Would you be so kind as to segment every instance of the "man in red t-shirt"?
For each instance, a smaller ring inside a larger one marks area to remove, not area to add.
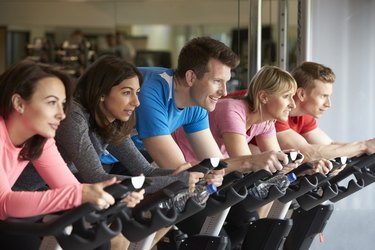
[[[331,97],[333,85],[335,81],[335,75],[331,69],[320,64],[312,62],[304,62],[295,69],[292,73],[297,82],[298,88],[294,97],[296,108],[291,111],[287,122],[283,122],[277,121],[275,125],[277,133],[277,138],[282,149],[292,148],[297,149],[305,156],[304,161],[310,162],[321,158],[330,159],[337,157],[344,156],[351,157],[360,155],[365,153],[370,154],[375,153],[375,139],[346,143],[341,143],[335,142],[322,130],[317,126],[316,119],[320,117],[331,105]]]

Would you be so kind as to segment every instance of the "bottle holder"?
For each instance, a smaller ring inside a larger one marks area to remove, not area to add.
[[[374,172],[366,170],[363,169],[361,174],[357,173],[354,173],[354,176],[358,179],[363,179],[364,183],[364,187],[365,187],[373,183],[374,181],[375,183],[375,177]]]
[[[122,233],[126,238],[132,242],[138,242],[161,228],[170,226],[204,209],[204,206],[197,204],[194,200],[190,199],[187,200],[184,211],[179,213],[174,206],[167,210],[159,207],[160,202],[172,199],[180,192],[186,191],[186,185],[179,181],[177,181],[169,185],[163,189],[148,196],[143,200],[133,209],[131,214],[127,213],[124,209],[119,215],[121,219],[123,227]]]
[[[304,176],[299,180],[297,184],[292,184],[287,188],[286,193],[285,195],[279,198],[279,202],[286,203],[297,198],[298,197],[316,188],[318,184],[318,179],[314,176]]]
[[[240,202],[241,205],[246,211],[251,212],[264,205],[268,203],[285,195],[285,192],[280,191],[277,187],[273,186],[271,186],[271,187],[266,198],[261,200],[251,196],[249,193],[246,198],[241,201]],[[247,190],[248,189],[254,186],[255,183],[260,180],[266,179],[272,176],[272,174],[265,170],[259,170],[259,171],[252,173],[246,175],[246,176],[234,184],[238,187],[241,186],[245,186]]]
[[[87,216],[91,213],[95,213],[97,210],[93,204],[85,203],[78,207],[70,210],[54,214],[52,219],[45,221],[39,220],[44,216],[33,217],[34,219],[30,218],[16,219],[8,219],[4,221],[0,221],[0,231],[4,231],[8,233],[25,235],[48,236],[55,236],[58,242],[63,249],[82,250],[95,248],[103,244],[113,237],[119,234],[123,228],[120,220],[112,219],[109,225],[102,215],[99,221],[94,221],[91,216],[91,221],[89,224],[84,217]],[[72,232],[68,233],[64,232],[67,227],[73,226]]]
[[[355,178],[355,179],[350,180],[346,187],[340,185],[336,183],[339,189],[339,194],[331,199],[332,202],[336,202],[360,190],[366,186],[369,185],[375,181],[375,177],[371,169],[375,167],[375,159],[374,155],[369,155],[371,156],[364,155],[354,161],[350,164],[342,171],[335,176],[330,179],[331,183],[340,181],[350,176],[351,173]]]
[[[311,191],[301,196],[296,198],[297,201],[301,208],[307,211],[324,202],[331,199],[332,198],[338,194],[338,188],[336,184],[334,184],[330,185],[328,182],[327,184],[322,186],[317,190]]]
[[[338,187],[338,194],[334,197],[330,199],[330,201],[335,202],[337,202],[342,199],[360,190],[364,187],[365,183],[363,179],[359,179],[353,180],[354,179],[350,180],[347,186],[346,187],[337,185]]]
[[[204,211],[207,216],[212,216],[224,210],[229,207],[230,207],[245,199],[248,194],[246,187],[243,187],[237,191],[234,187],[228,187],[223,190],[219,190],[218,193],[211,195],[207,201]]]
[[[223,210],[236,204],[245,198],[247,194],[247,190],[246,187],[237,188],[233,185],[237,182],[236,181],[240,180],[244,177],[240,172],[234,171],[225,176],[222,185],[219,187],[217,192],[210,195],[209,199],[207,200],[205,209],[202,212],[207,216],[212,216]]]

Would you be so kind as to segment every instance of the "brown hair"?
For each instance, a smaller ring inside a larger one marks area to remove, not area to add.
[[[109,122],[105,115],[101,110],[99,105],[101,97],[109,94],[113,86],[120,84],[124,80],[129,79],[134,77],[138,77],[141,86],[143,79],[143,77],[139,71],[135,66],[121,58],[111,55],[105,55],[95,61],[84,73],[79,79],[77,85],[74,95],[76,101],[90,113],[90,126],[94,129],[109,142],[113,143],[117,143],[123,140],[126,136],[130,134],[135,124],[135,118],[133,113],[128,121],[124,122],[116,119],[113,123]],[[97,123],[96,119],[98,119],[101,126]]]
[[[296,81],[299,88],[310,89],[314,88],[314,80],[319,80],[325,83],[329,83],[333,84],[335,82],[336,78],[336,77],[334,73],[330,68],[318,63],[312,62],[307,62],[304,62],[298,66],[293,70],[292,74]]]
[[[66,94],[66,102],[64,106],[64,112],[66,112],[69,106],[71,99],[72,85],[70,77],[62,71],[56,69],[49,65],[39,63],[29,60],[21,60],[13,65],[0,76],[0,116],[2,116],[4,120],[7,120],[12,112],[14,112],[12,102],[12,97],[14,94],[18,94],[25,100],[30,100],[34,93],[38,82],[42,79],[49,77],[55,77],[61,80],[64,85]],[[18,159],[27,160],[33,160],[38,158],[41,154],[45,143],[47,139],[39,135],[34,135],[25,142]]]
[[[210,59],[216,59],[218,60],[232,69],[238,66],[239,62],[239,57],[227,46],[223,43],[209,37],[198,37],[191,40],[184,46],[180,52],[178,59],[178,65],[176,69],[176,75],[180,78],[185,78],[185,73],[189,70],[193,70],[199,79],[203,78],[204,73],[208,72],[208,68],[207,65]]]

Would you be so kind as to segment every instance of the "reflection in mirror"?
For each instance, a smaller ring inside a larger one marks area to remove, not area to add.
[[[41,2],[20,0],[22,1],[1,1],[0,6],[0,23],[6,24],[8,41],[4,60],[8,66],[18,60],[27,57],[34,60],[58,65],[74,76],[79,76],[86,67],[95,60],[98,56],[111,53],[125,58],[138,66],[153,66],[176,67],[177,58],[179,51],[186,42],[195,36],[210,36],[225,43],[241,56],[241,64],[233,73],[233,79],[228,85],[228,92],[241,88],[246,88],[249,81],[247,76],[248,46],[247,36],[249,23],[249,0],[218,1],[220,0],[184,1],[174,2],[176,11],[165,11],[173,0],[133,1],[90,1],[81,2],[61,1]],[[277,64],[278,45],[278,0],[262,0],[262,65],[269,64]],[[288,48],[289,56],[289,69],[294,65],[295,59],[297,0],[289,0]],[[72,15],[72,9],[83,13],[79,16]],[[6,13],[20,13],[19,19]]]

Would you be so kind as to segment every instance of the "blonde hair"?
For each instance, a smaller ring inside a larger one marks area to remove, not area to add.
[[[242,99],[246,100],[248,104],[249,110],[252,112],[257,111],[261,111],[261,102],[259,96],[260,91],[265,91],[270,94],[280,93],[289,90],[295,92],[297,88],[297,84],[295,80],[290,73],[278,67],[274,66],[263,66],[254,76],[251,80],[250,84],[248,88],[247,93]]]

